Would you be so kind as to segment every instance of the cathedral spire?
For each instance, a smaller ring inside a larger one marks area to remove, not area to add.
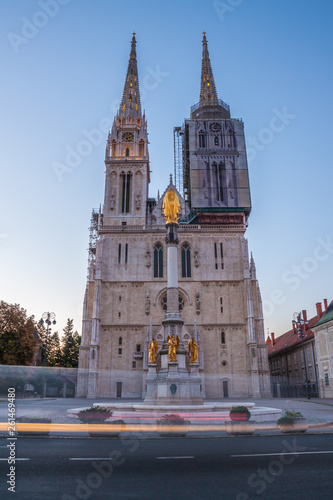
[[[126,78],[124,88],[123,95],[120,108],[120,113],[124,114],[137,115],[141,116],[141,105],[139,87],[138,74],[136,52],[136,42],[135,33],[133,33],[131,45],[131,49]]]
[[[202,65],[201,79],[200,100],[200,104],[210,104],[214,101],[218,100],[211,64],[208,49],[206,35],[203,31],[203,37],[202,44],[203,42]]]

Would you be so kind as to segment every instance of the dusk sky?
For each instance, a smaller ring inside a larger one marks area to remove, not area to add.
[[[110,127],[122,94],[130,50],[132,31],[136,31],[138,64],[142,106],[146,111],[150,144],[151,198],[165,189],[173,172],[173,126],[181,126],[199,97],[203,30],[207,32],[208,45],[218,95],[231,106],[231,116],[244,120],[248,155],[252,208],[246,235],[255,261],[264,304],[265,327],[279,335],[290,328],[293,313],[307,308],[309,317],[316,315],[315,303],[324,299],[333,300],[332,157],[333,17],[333,2],[325,0],[229,0],[196,2],[192,0],[158,2],[150,0],[119,2],[103,0],[2,0],[0,21],[2,64],[0,142],[1,146],[0,247],[1,256],[0,299],[10,303],[18,303],[38,319],[47,310],[57,314],[57,328],[61,333],[67,318],[73,318],[75,327],[80,333],[82,308],[86,279],[90,217],[92,208],[98,208],[104,197],[104,161],[108,122]]]

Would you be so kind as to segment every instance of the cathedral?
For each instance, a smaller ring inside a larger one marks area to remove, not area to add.
[[[166,228],[163,210],[164,197],[171,189],[179,199],[178,252],[174,264],[178,273],[178,307],[183,326],[180,340],[186,348],[192,339],[196,339],[198,370],[200,377],[200,398],[216,398],[267,397],[271,395],[261,296],[253,258],[249,253],[245,234],[251,209],[251,202],[243,121],[231,118],[230,107],[217,96],[206,37],[204,32],[199,102],[190,109],[190,116],[176,132],[180,142],[180,183],[170,175],[170,182],[155,199],[149,196],[150,171],[147,122],[141,107],[135,33],[132,38],[130,55],[122,99],[107,139],[105,162],[105,200],[99,211],[93,211],[90,235],[88,275],[84,300],[82,334],[79,359],[77,397],[145,398],[147,394],[147,375],[149,367],[149,346],[152,339],[156,345],[156,370],[161,366],[159,353],[163,343],[163,321],[168,307],[166,241]],[[189,371],[190,357],[189,352],[186,366]]]

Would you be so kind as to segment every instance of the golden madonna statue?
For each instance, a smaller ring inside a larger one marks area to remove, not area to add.
[[[177,354],[179,347],[179,338],[177,335],[176,339],[174,333],[171,337],[169,336],[167,337],[167,341],[169,350],[168,351],[169,361],[172,362],[176,362],[177,360],[176,354]]]
[[[149,344],[148,350],[149,358],[149,363],[151,363],[155,364],[156,363],[157,345],[157,340],[152,338]]]
[[[190,363],[195,363],[197,362],[198,352],[197,344],[193,336],[188,343],[189,353],[191,357]]]
[[[179,219],[179,215],[178,214],[180,209],[180,205],[178,197],[175,191],[171,188],[169,188],[164,198],[163,203],[163,210],[166,223],[166,224],[171,223],[177,223]]]

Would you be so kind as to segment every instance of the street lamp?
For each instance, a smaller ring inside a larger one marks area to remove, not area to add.
[[[55,325],[56,323],[55,318],[56,316],[54,312],[44,312],[40,321],[40,325],[44,325],[44,321],[47,325],[46,330],[46,340],[45,349],[44,362],[44,366],[46,366],[47,358],[47,350],[48,338],[49,334],[51,331],[51,324]],[[46,387],[47,383],[45,378],[43,379],[42,380],[43,384],[42,393],[41,397],[44,398],[46,395]]]
[[[293,316],[294,318],[292,322],[292,324],[296,327],[297,327],[298,336],[302,341],[302,345],[304,361],[305,375],[306,381],[307,395],[307,399],[310,399],[310,388],[307,369],[306,358],[304,344],[304,325],[308,325],[309,321],[303,319],[301,313],[300,313],[295,312]]]
[[[44,321],[47,325],[46,330],[46,341],[44,359],[44,366],[46,366],[47,356],[47,350],[48,338],[49,334],[51,331],[51,324],[55,325],[56,323],[55,318],[56,316],[54,312],[44,312],[40,321],[40,325],[44,325]]]

